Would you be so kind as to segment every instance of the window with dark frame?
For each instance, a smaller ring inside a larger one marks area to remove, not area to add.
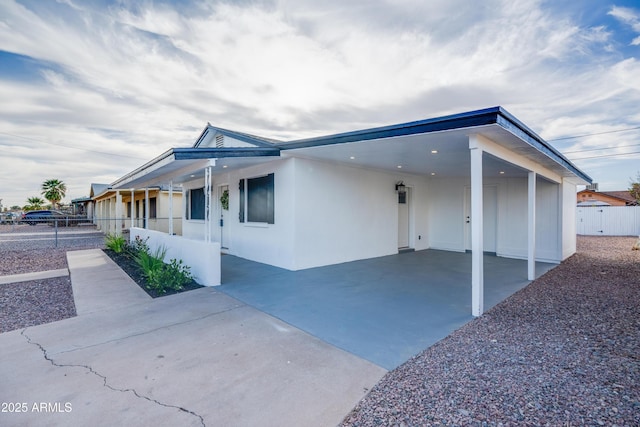
[[[188,204],[189,202],[189,219],[194,220],[205,220],[205,199],[204,188],[200,188],[198,189],[193,189],[189,191]]]
[[[158,198],[154,197],[149,199],[149,219],[153,219],[157,218],[157,199]]]
[[[272,173],[265,176],[240,180],[240,209],[239,218],[240,222],[250,222],[274,224],[274,174]]]

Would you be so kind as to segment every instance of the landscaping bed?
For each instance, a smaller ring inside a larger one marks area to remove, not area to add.
[[[110,249],[103,249],[104,252],[124,271],[150,296],[154,298],[170,295],[197,289],[204,287],[192,279],[189,283],[184,285],[180,290],[168,288],[163,292],[150,288],[146,277],[142,269],[132,257],[124,252],[118,253]]]

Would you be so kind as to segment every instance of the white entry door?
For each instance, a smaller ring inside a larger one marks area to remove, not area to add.
[[[410,225],[410,189],[406,187],[405,194],[398,193],[398,249],[409,248],[410,242],[409,235]]]
[[[483,250],[486,252],[497,252],[497,217],[498,213],[497,200],[497,186],[493,185],[483,186]],[[471,250],[471,223],[473,220],[470,215],[471,208],[470,197],[470,187],[465,187],[465,201],[464,205],[465,229],[465,250]]]
[[[229,212],[229,189],[228,185],[222,185],[218,187],[218,203],[219,219],[220,239],[220,243],[221,249],[228,249],[228,228],[229,230],[228,224],[225,223],[227,219]]]

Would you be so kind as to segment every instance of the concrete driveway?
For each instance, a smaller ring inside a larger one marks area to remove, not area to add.
[[[75,318],[0,334],[0,401],[10,405],[0,413],[0,426],[75,425],[111,426],[116,425],[157,426],[321,426],[336,425],[386,372],[383,368],[331,345],[214,289],[206,288],[153,300],[149,298],[99,250],[68,252],[69,265],[79,315]]]
[[[423,250],[298,271],[290,271],[228,255],[222,257],[222,282],[221,291],[309,333],[324,341],[390,370],[395,368],[422,350],[432,345],[471,320],[471,254],[434,250]],[[485,282],[484,286],[485,306],[487,310],[528,284],[527,261],[484,255]],[[535,269],[538,277],[556,265],[538,262]]]

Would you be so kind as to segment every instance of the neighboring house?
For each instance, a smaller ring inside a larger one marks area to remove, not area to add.
[[[119,233],[123,230],[132,227],[139,227],[178,235],[182,235],[182,192],[180,187],[176,190],[161,186],[149,187],[141,189],[134,189],[126,191],[113,189],[106,185],[106,188],[99,188],[101,192],[92,197],[95,206],[94,221],[98,228],[107,234],[112,233]],[[170,216],[173,220],[169,220]]]
[[[545,141],[501,107],[493,108],[414,122],[300,140],[281,142],[208,125],[191,148],[173,148],[111,184],[111,189],[126,197],[127,191],[158,185],[182,185],[183,199],[182,237],[164,238],[137,228],[131,231],[157,240],[167,246],[176,248],[204,285],[220,284],[220,251],[291,270],[296,270],[394,254],[404,250],[439,249],[472,253],[472,314],[483,313],[483,252],[528,260],[528,278],[534,279],[535,260],[559,263],[576,251],[576,186],[589,184],[591,179]]]
[[[629,191],[611,191],[603,192],[587,189],[577,192],[577,201],[579,206],[637,206],[638,204],[634,197],[630,193]]]
[[[89,208],[92,204],[92,199],[89,197],[82,197],[76,198],[71,200],[72,213],[75,215],[83,215],[88,217],[88,212]]]
[[[82,197],[71,200],[71,204],[73,211],[73,215],[85,215],[87,219],[94,220],[95,204],[94,197],[99,194],[102,193],[109,188],[109,184],[101,184],[91,183],[90,195],[87,197]]]

